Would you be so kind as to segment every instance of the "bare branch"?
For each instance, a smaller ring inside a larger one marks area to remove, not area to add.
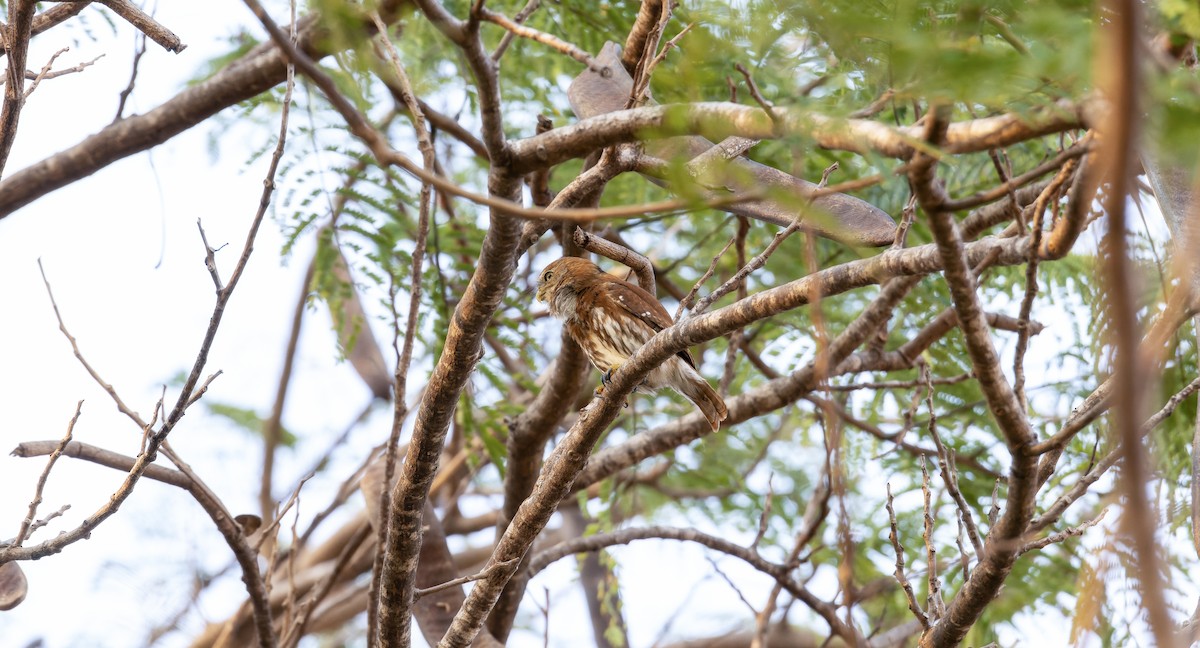
[[[1072,487],[1062,495],[1040,515],[1032,520],[1028,528],[1029,533],[1036,533],[1043,530],[1058,520],[1069,506],[1085,495],[1093,484],[1098,480],[1124,456],[1119,445],[1096,463],[1092,470],[1082,475]],[[1177,407],[1190,396],[1200,390],[1200,378],[1197,378],[1167,400],[1161,409],[1141,424],[1139,441],[1164,421],[1171,416]],[[1111,385],[1111,378],[1103,386]]]
[[[628,248],[589,234],[580,228],[576,227],[573,234],[574,242],[582,248],[621,263],[633,269],[642,288],[652,295],[657,293],[653,268],[649,260],[644,256]]]
[[[899,537],[897,521],[893,505],[893,496],[891,490],[890,483],[887,483],[887,502],[886,507],[889,517],[891,530],[888,537],[896,554],[896,559],[894,575],[905,594],[910,610],[925,629],[929,629],[931,625],[928,617],[917,601],[913,588],[905,575],[905,566],[904,549]]]
[[[760,108],[724,102],[701,102],[689,104],[650,106],[600,114],[544,134],[511,142],[515,171],[525,172],[585,155],[590,151],[619,143],[696,134],[718,141],[730,136],[760,139],[802,134],[815,140],[817,145],[825,148],[863,153],[870,151],[898,159],[907,159],[917,150],[927,150],[921,143],[923,129],[918,126],[894,128],[876,121],[836,119],[804,110],[776,108],[777,124]],[[942,152],[948,154],[978,152],[1080,127],[1093,105],[1062,102],[1033,115],[1001,115],[949,124]]]
[[[95,0],[110,9],[152,40],[167,50],[178,54],[188,47],[171,31],[159,23],[139,8],[126,0]]]
[[[488,576],[490,571],[507,566],[505,563],[497,563],[491,565],[482,571],[474,574],[457,578],[435,585],[425,588],[419,588],[414,590],[414,600],[418,600],[423,597],[434,594],[472,582],[479,580]]]
[[[528,0],[525,6],[513,16],[512,22],[518,25],[523,25],[526,19],[535,11],[540,7],[541,0]],[[492,54],[492,59],[498,63],[516,35],[513,31],[507,31],[502,38],[496,49]]]
[[[0,174],[3,173],[8,157],[16,137],[20,113],[25,101],[24,84],[29,42],[36,5],[35,0],[11,0],[7,3],[8,13],[8,26],[3,32],[6,48],[7,63],[3,105],[0,109]]]
[[[125,472],[131,471],[136,462],[135,458],[76,441],[72,441],[62,448],[62,454],[69,457],[79,459]],[[157,465],[149,465],[143,475],[148,479],[163,482],[186,490],[191,488],[192,482],[186,475],[166,467]],[[59,446],[59,441],[27,441],[19,444],[10,454],[16,457],[31,457],[52,454]]]
[[[265,43],[250,51],[238,65],[226,67],[208,79],[188,87],[161,105],[143,114],[129,117],[112,124],[74,146],[21,170],[0,182],[0,219],[36,199],[77,180],[90,175],[118,160],[162,143],[229,106],[258,95],[284,81],[286,76],[286,58],[278,47],[271,43]],[[324,38],[319,13],[312,13],[297,21],[298,48],[309,56],[322,57],[330,53],[329,44]],[[55,20],[67,17],[56,10],[65,9],[76,13],[88,5],[85,1],[51,7],[44,15],[55,14]],[[400,0],[383,0],[378,10],[388,20],[394,20]]]
[[[483,19],[498,25],[514,35],[540,43],[572,58],[593,70],[603,75],[611,75],[612,71],[605,67],[597,64],[588,53],[556,36],[525,26],[516,21],[496,12],[483,8],[480,15]],[[492,61],[498,60],[498,56],[492,55]]]
[[[83,401],[79,400],[75,412],[68,424],[65,435],[50,454],[46,464],[36,483],[34,495],[29,505],[28,512],[19,529],[15,538],[10,544],[15,547],[21,547],[32,530],[37,511],[42,501],[42,494],[51,470],[58,459],[63,453],[64,449],[72,440],[74,426],[80,417]]]
[[[991,600],[995,597],[1012,567],[1016,548],[1012,541],[1021,536],[1033,514],[1037,472],[1036,460],[1025,454],[1025,449],[1034,442],[1035,437],[1016,396],[1003,373],[984,318],[966,246],[952,213],[944,210],[945,194],[934,176],[935,159],[919,153],[910,164],[909,174],[920,205],[929,216],[937,247],[945,265],[944,273],[965,338],[969,355],[989,408],[1014,458],[1009,477],[1009,499],[1003,515],[989,534],[984,554],[966,582],[953,599],[944,617],[922,641],[921,646],[950,646],[958,643]],[[928,117],[928,138],[934,144],[945,143],[948,124],[944,119],[945,107],[938,107]]]
[[[1031,551],[1038,550],[1050,545],[1061,542],[1072,537],[1081,537],[1086,530],[1100,523],[1107,514],[1108,509],[1106,508],[1101,511],[1099,515],[1077,526],[1071,527],[1037,540],[1031,541],[1021,547],[1018,554],[1022,555]]]
[[[933,397],[933,388],[927,367],[922,366],[923,378],[926,384],[926,403],[929,413],[928,429],[936,447],[939,466],[947,492],[955,502],[958,508],[960,523],[964,526],[977,557],[981,558],[986,554],[970,507],[958,486],[958,476],[954,457],[942,442],[938,429]]]

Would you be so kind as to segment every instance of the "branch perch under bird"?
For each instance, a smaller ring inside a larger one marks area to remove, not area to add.
[[[572,257],[564,257],[549,264],[539,276],[537,300],[548,303],[551,314],[564,321],[566,332],[578,343],[594,366],[604,372],[604,383],[596,392],[601,394],[612,373],[658,332],[673,325],[670,315],[652,294],[637,286],[611,276],[590,261]],[[682,393],[700,409],[715,432],[729,413],[723,399],[699,372],[689,352],[683,349],[651,371],[637,390],[650,391],[670,387]]]

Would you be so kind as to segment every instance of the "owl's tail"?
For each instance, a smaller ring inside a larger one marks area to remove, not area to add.
[[[710,424],[714,432],[718,430],[721,422],[727,418],[728,410],[722,398],[699,373],[692,371],[683,382],[681,392],[699,408]]]

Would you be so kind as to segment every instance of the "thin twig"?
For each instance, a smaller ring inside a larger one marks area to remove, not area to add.
[[[540,7],[541,0],[528,0],[525,6],[513,16],[512,22],[518,25],[523,25],[530,15]],[[498,63],[517,34],[510,30],[505,32],[500,42],[492,53],[491,57],[493,61]]]
[[[32,84],[24,91],[24,98],[27,99],[51,70],[58,57],[70,50],[66,46],[52,54],[50,58],[38,74],[36,74],[32,80]]]
[[[135,48],[131,66],[129,81],[124,89],[119,93],[117,110],[112,123],[116,123],[122,119],[124,114],[124,110],[128,99],[134,90],[140,67],[140,63],[142,58],[146,52],[146,34],[139,31],[138,36],[135,40]]]
[[[644,539],[675,540],[697,543],[708,548],[737,558],[773,578],[787,591],[808,606],[829,624],[833,633],[852,645],[857,644],[860,637],[854,628],[846,625],[837,615],[833,605],[817,597],[806,587],[790,576],[791,566],[771,562],[763,558],[756,552],[722,538],[691,529],[682,529],[666,527],[648,527],[623,529],[618,531],[581,537],[559,543],[535,554],[530,562],[529,571],[535,574],[561,558],[585,551],[596,551],[610,546],[625,544]]]
[[[897,228],[894,240],[892,245],[892,249],[902,249],[906,246],[908,233],[914,220],[917,203],[916,194],[910,196],[902,211],[901,221]]]
[[[773,104],[765,99],[761,93],[750,72],[740,63],[735,63],[734,68],[743,75],[752,98],[758,103],[770,118],[773,124],[778,125],[779,119],[775,112]]]
[[[833,391],[844,391],[894,389],[913,388],[927,385],[949,385],[961,383],[974,377],[972,373],[966,373],[955,376],[938,378],[918,379],[910,381],[885,381],[854,383],[843,385],[830,385],[826,388]]]
[[[1040,247],[1043,234],[1043,222],[1044,214],[1050,201],[1058,198],[1060,190],[1074,171],[1076,164],[1074,160],[1069,160],[1060,170],[1054,179],[1035,201],[1032,227],[1029,260],[1027,265],[1025,291],[1020,308],[1018,319],[1020,323],[1014,359],[1014,391],[1020,401],[1022,409],[1028,409],[1028,402],[1025,390],[1025,378],[1024,361],[1029,342],[1030,334],[1029,323],[1033,302],[1038,292],[1037,270],[1039,259],[1037,252]]]
[[[415,589],[413,595],[414,601],[426,596],[468,583],[480,580],[487,577],[493,572],[511,565],[515,562],[519,562],[520,559],[514,559],[509,561],[491,564],[481,571],[474,574],[457,578],[431,587]]]
[[[722,395],[727,395],[735,376],[736,363],[739,350],[744,347],[745,329],[739,328],[730,334],[726,354],[726,358],[720,383],[719,390]],[[738,228],[734,238],[736,247],[735,252],[736,272],[746,265],[746,242],[750,229],[750,220],[743,216],[738,216]],[[736,297],[739,301],[748,297],[748,290],[745,280],[739,284]]]
[[[898,525],[893,503],[893,497],[889,481],[886,488],[887,500],[886,507],[889,517],[890,526],[889,539],[896,554],[894,575],[905,594],[910,610],[925,629],[931,628],[931,624],[928,617],[917,601],[913,587],[905,575],[905,555],[903,546],[899,539]]]
[[[719,261],[728,250],[736,241],[736,236],[730,238],[723,248],[714,257],[706,270],[694,284],[687,294],[681,299],[674,315],[674,320],[678,321],[681,317],[685,309],[690,308],[700,288],[715,272],[716,267]]]
[[[577,46],[566,41],[557,36],[526,26],[500,13],[483,8],[479,14],[481,18],[499,26],[514,35],[543,44],[583,64],[604,78],[612,77],[612,71],[606,66],[599,65],[587,52]],[[491,55],[491,60],[497,61],[503,50],[498,46],[496,52]]]
[[[792,234],[802,227],[802,218],[804,210],[800,209],[790,225],[775,234],[772,240],[764,250],[747,263],[727,281],[708,295],[698,301],[696,305],[688,314],[689,318],[702,314],[717,300],[733,290],[750,274],[763,266],[774,251]],[[822,179],[821,188],[826,183],[830,174],[838,168],[838,163],[835,162],[824,170]]]
[[[920,457],[920,464],[922,476],[923,510],[924,531],[922,537],[926,550],[927,600],[927,608],[931,617],[936,620],[944,615],[944,603],[941,593],[941,582],[937,570],[937,558],[936,547],[933,536],[935,529],[930,478],[925,457]]]
[[[1061,542],[1069,538],[1082,536],[1086,530],[1099,524],[1105,517],[1109,509],[1105,508],[1095,517],[1081,524],[1030,542],[1022,546],[1017,555],[1022,555],[1030,551],[1041,549],[1052,544]]]
[[[45,466],[36,483],[33,497],[30,503],[26,517],[23,521],[16,536],[11,545],[17,547],[21,546],[35,527],[33,526],[38,508],[42,502],[42,494],[52,468],[62,454],[64,449],[72,440],[74,427],[81,414],[83,401],[79,400],[73,416],[68,423],[65,435],[50,455]]]
[[[0,33],[4,33],[6,61],[7,65],[3,104],[0,108],[0,174],[2,174],[17,134],[20,114],[25,102],[24,85],[29,43],[37,3],[33,0],[8,0],[7,5],[9,22],[6,29],[0,29]]]
[[[964,526],[977,557],[982,558],[985,550],[970,507],[958,486],[958,476],[953,456],[943,443],[937,429],[937,420],[933,396],[934,391],[929,375],[929,368],[922,364],[921,371],[926,384],[926,403],[929,413],[928,430],[937,450],[938,463],[947,491],[955,502],[959,511],[960,524]]]
[[[269,524],[258,531],[259,538],[254,547],[255,551],[259,552],[267,540],[274,532],[293,505],[298,505],[302,488],[316,474],[310,472],[302,478],[292,492],[289,498],[274,516],[273,520]],[[293,538],[293,546],[295,543],[295,538]],[[289,554],[294,555],[294,551]]]
[[[101,388],[105,390],[114,401],[119,411],[131,419],[140,428],[145,428],[147,424],[143,421],[139,415],[131,409],[120,399],[112,385],[104,381],[93,367],[86,360],[80,350],[76,339],[67,329],[59,308],[57,304],[40,258],[38,258],[38,266],[60,330],[67,339],[77,360],[82,364],[85,369]]]

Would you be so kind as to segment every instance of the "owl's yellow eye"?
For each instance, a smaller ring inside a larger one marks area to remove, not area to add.
[[[543,283],[544,282],[549,281],[552,277],[552,272],[548,271],[546,272],[545,272],[542,278]]]

